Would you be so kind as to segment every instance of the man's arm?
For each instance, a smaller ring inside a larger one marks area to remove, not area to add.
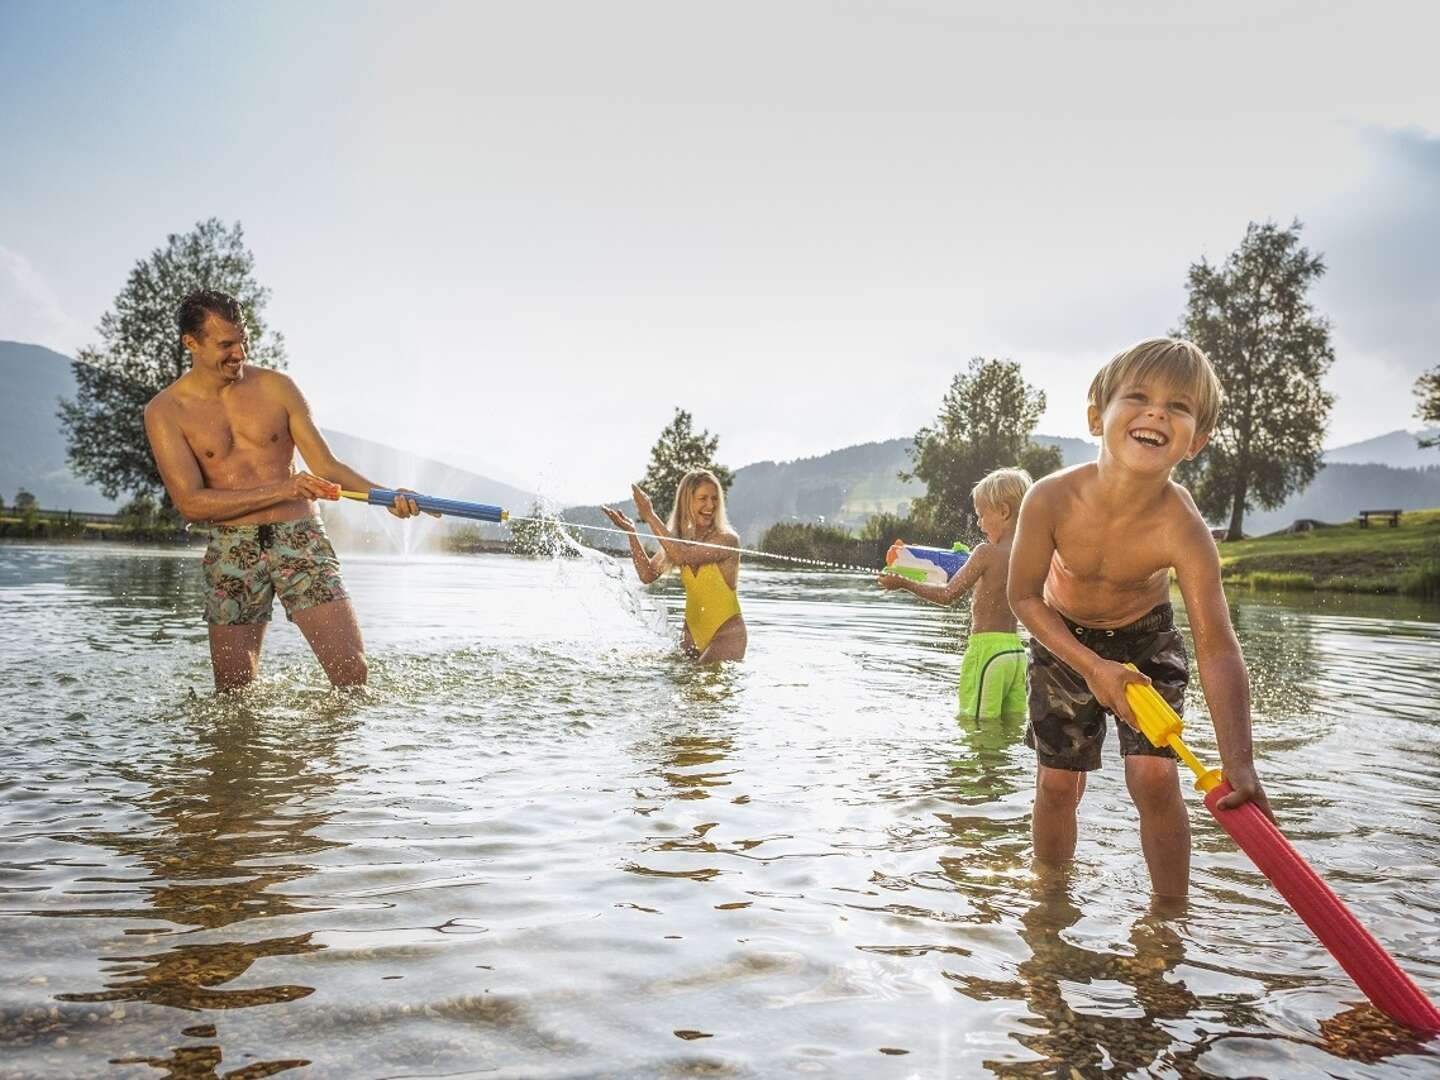
[[[1218,549],[1199,516],[1192,509],[1178,535],[1174,563],[1186,610],[1202,685],[1215,730],[1222,761],[1222,772],[1235,790],[1218,804],[1226,810],[1253,799],[1273,821],[1267,799],[1254,770],[1248,675],[1224,597]]]
[[[338,485],[345,490],[367,492],[372,488],[381,487],[336,458],[315,423],[308,402],[292,379],[280,373],[273,373],[286,406],[291,437],[309,468],[317,475]],[[398,517],[414,516],[418,511],[413,499],[401,499],[398,495],[390,511]]]
[[[882,572],[879,580],[882,587],[907,591],[928,602],[943,606],[950,606],[970,591],[996,562],[999,553],[993,544],[980,544],[948,583],[941,585],[918,582],[897,574]]]
[[[1010,556],[1007,595],[1012,611],[1046,649],[1084,678],[1100,705],[1132,726],[1136,724],[1132,710],[1123,690],[1129,682],[1150,683],[1149,678],[1123,665],[1103,659],[1076,639],[1058,613],[1044,600],[1044,588],[1055,552],[1054,533],[1058,481],[1046,478],[1031,487],[1021,505]]]
[[[366,491],[373,487],[380,487],[336,458],[315,423],[307,401],[293,380],[281,373],[273,373],[287,410],[289,429],[292,439],[307,465],[315,474],[333,482],[347,490]]]
[[[220,490],[207,487],[197,462],[179,426],[163,403],[153,399],[145,408],[144,421],[153,456],[172,503],[183,517],[191,521],[225,521],[287,501],[331,497],[330,485],[307,472],[298,472],[282,480],[251,489]]]

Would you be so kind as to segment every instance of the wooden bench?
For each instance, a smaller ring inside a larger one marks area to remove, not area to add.
[[[1389,509],[1385,510],[1363,510],[1358,513],[1360,527],[1369,527],[1371,517],[1388,519],[1388,525],[1393,528],[1398,526],[1400,517],[1403,511],[1399,509]]]

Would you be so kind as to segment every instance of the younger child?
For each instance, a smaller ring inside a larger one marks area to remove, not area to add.
[[[1251,800],[1270,813],[1253,764],[1248,679],[1222,590],[1218,550],[1188,491],[1171,480],[1172,469],[1204,448],[1216,423],[1221,396],[1219,382],[1204,352],[1188,341],[1160,338],[1140,342],[1112,358],[1092,380],[1087,411],[1091,433],[1102,438],[1098,461],[1052,473],[1035,484],[1024,501],[1016,530],[1009,577],[1009,604],[1032,633],[1027,741],[1039,759],[1032,827],[1035,857],[1046,860],[1072,859],[1076,843],[1076,810],[1087,772],[1099,767],[1107,713],[1115,715],[1128,790],[1139,813],[1141,842],[1156,895],[1183,896],[1188,890],[1190,833],[1172,751],[1153,747],[1136,727],[1124,690],[1129,683],[1149,683],[1179,712],[1189,675],[1184,644],[1173,623],[1169,594],[1172,567],[1183,598],[1226,778],[1235,789],[1218,804],[1227,809]]]
[[[948,606],[973,589],[971,628],[961,668],[959,687],[959,717],[968,720],[1018,719],[1026,714],[1025,654],[1007,598],[1007,573],[1013,535],[1022,499],[1032,482],[1028,473],[1015,467],[993,471],[972,488],[972,498],[981,529],[988,542],[979,545],[947,585],[922,584],[894,574],[882,574],[877,581],[884,589],[903,589],[933,603]]]

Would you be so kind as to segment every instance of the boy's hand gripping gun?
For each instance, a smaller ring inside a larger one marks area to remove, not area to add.
[[[888,550],[885,557],[886,568],[883,572],[897,575],[920,583],[945,585],[966,562],[971,554],[967,545],[958,542],[949,550],[939,548],[908,545],[897,539]]]

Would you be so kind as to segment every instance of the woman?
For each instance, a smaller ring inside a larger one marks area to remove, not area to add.
[[[703,663],[743,659],[747,645],[747,633],[736,593],[739,563],[738,549],[739,541],[725,514],[723,492],[717,478],[708,470],[692,470],[681,479],[668,525],[660,521],[647,494],[637,485],[631,485],[638,516],[650,527],[661,547],[652,557],[644,549],[633,522],[618,509],[601,507],[617,528],[627,531],[633,563],[643,584],[650,584],[671,568],[679,568],[686,596],[685,627],[681,644],[687,654]]]

